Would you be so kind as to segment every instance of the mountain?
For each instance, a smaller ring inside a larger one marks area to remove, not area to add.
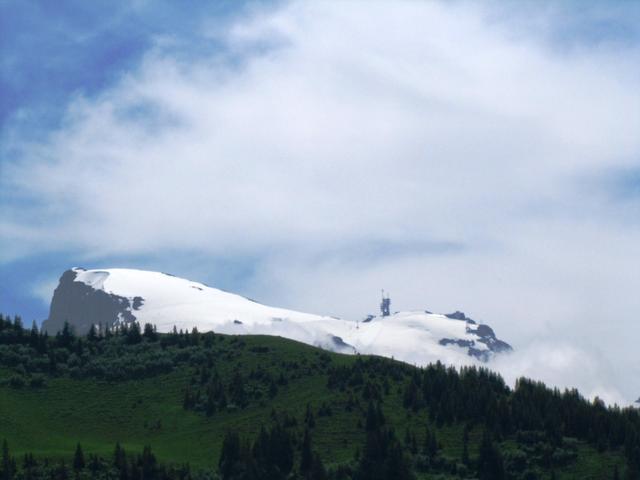
[[[134,322],[154,324],[159,332],[170,332],[175,328],[190,331],[195,327],[201,332],[213,331],[228,334],[256,334],[280,336],[341,353],[374,354],[398,359],[413,364],[425,365],[436,360],[458,365],[489,361],[496,354],[511,351],[511,346],[497,338],[493,330],[487,325],[477,323],[460,312],[442,315],[424,311],[397,312],[386,316],[368,316],[363,322],[305,313],[263,305],[247,298],[165,273],[128,269],[89,270],[75,268],[64,272],[54,293],[48,318],[42,328],[52,333],[61,329],[67,321],[80,333],[86,333],[93,324],[109,326]]]

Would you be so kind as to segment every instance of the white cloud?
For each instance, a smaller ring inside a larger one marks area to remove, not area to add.
[[[609,404],[627,405],[631,400],[622,393],[616,386],[622,384],[624,380],[602,354],[596,349],[584,350],[569,342],[555,341],[546,339],[542,342],[532,342],[521,350],[498,359],[493,368],[497,369],[504,377],[507,382],[513,385],[518,378],[525,377],[543,381],[548,385],[555,385],[567,388],[579,388],[581,394],[589,398],[598,397]]]
[[[158,46],[139,67],[97,99],[76,99],[63,128],[38,145],[10,145],[22,154],[2,181],[35,204],[8,213],[2,225],[6,256],[66,248],[93,257],[192,251],[217,257],[256,256],[263,261],[246,289],[255,297],[304,309],[355,317],[374,304],[380,287],[391,289],[397,307],[467,310],[493,325],[500,335],[525,351],[532,338],[559,338],[583,352],[598,349],[623,372],[620,389],[627,400],[640,392],[639,376],[632,377],[633,353],[640,330],[632,314],[639,310],[640,230],[637,218],[596,190],[584,188],[584,176],[637,166],[640,149],[640,99],[638,45],[612,48],[598,44],[567,50],[556,50],[540,32],[553,27],[554,14],[540,15],[533,30],[487,7],[462,3],[338,3],[292,3],[270,12],[260,12],[210,36],[226,41],[225,56],[178,60]],[[522,371],[534,371],[523,360]],[[559,373],[549,381],[563,383]]]

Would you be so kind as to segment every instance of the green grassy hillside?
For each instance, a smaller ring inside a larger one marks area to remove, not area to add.
[[[338,355],[278,337],[205,335],[158,335],[153,332],[121,332],[112,336],[80,339],[59,335],[54,339],[25,331],[18,337],[6,321],[0,349],[0,440],[6,439],[10,455],[20,460],[27,452],[39,458],[70,462],[78,442],[85,454],[111,458],[117,441],[127,452],[140,452],[149,445],[160,463],[178,465],[188,463],[193,470],[217,470],[224,437],[230,430],[251,442],[274,423],[285,425],[293,447],[295,466],[301,459],[305,430],[313,440],[313,448],[332,478],[372,478],[359,471],[370,448],[372,428],[391,431],[404,452],[402,457],[417,478],[475,478],[481,474],[483,439],[490,435],[507,478],[613,479],[616,466],[621,477],[636,475],[628,458],[640,431],[637,411],[616,410],[576,397],[565,397],[533,382],[522,382],[516,391],[506,388],[499,377],[481,370],[459,372],[439,366],[421,369],[387,359]],[[383,426],[369,427],[373,410],[380,409]],[[583,415],[579,421],[565,420],[566,415]],[[429,446],[429,436],[435,436],[435,445]],[[556,414],[558,426],[548,422]],[[565,409],[574,402],[575,412]]]

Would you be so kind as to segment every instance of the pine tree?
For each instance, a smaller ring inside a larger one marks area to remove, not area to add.
[[[39,333],[36,322],[34,321],[33,321],[30,333],[29,343],[32,348],[38,349],[39,347]]]
[[[78,443],[75,451],[73,463],[73,468],[76,473],[83,469],[85,466],[85,461],[82,449],[80,443]]]
[[[304,434],[302,445],[300,467],[300,473],[304,475],[309,472],[312,466],[313,460],[313,454],[311,446],[311,441],[308,428],[306,428]]]
[[[156,458],[151,451],[151,448],[148,446],[144,446],[143,453],[141,458],[142,476],[143,479],[152,479],[157,478],[158,474],[158,470]]]
[[[463,430],[463,448],[462,455],[461,459],[463,464],[468,465],[469,463],[469,454],[468,450],[469,442],[469,427],[466,423]]]
[[[399,442],[391,437],[388,449],[388,457],[385,463],[386,463],[385,469],[387,473],[386,478],[392,478],[395,480],[410,480],[414,478],[410,465],[402,448]]]
[[[62,331],[56,334],[56,342],[59,347],[69,349],[72,345],[75,337],[71,325],[65,320]]]
[[[240,439],[236,431],[228,431],[225,435],[222,446],[218,467],[223,480],[231,479],[236,468],[241,459],[241,448]]]
[[[242,375],[239,371],[236,371],[231,382],[229,386],[230,399],[232,403],[242,408],[246,406],[247,402],[247,396],[245,388],[245,381]]]
[[[143,331],[143,337],[147,340],[152,342],[157,341],[158,337],[157,333],[153,325],[149,323],[145,323]]]
[[[126,340],[128,344],[133,345],[138,344],[142,341],[142,337],[139,323],[134,321],[128,329],[126,336]]]
[[[200,341],[200,334],[197,328],[197,327],[194,326],[191,332],[190,342],[192,346],[196,346],[199,345]]]
[[[270,398],[274,398],[277,394],[278,393],[278,389],[276,383],[273,378],[271,378],[269,384],[269,396]]]
[[[98,333],[95,324],[92,324],[89,331],[87,335],[87,340],[92,343],[97,341],[98,339]]]
[[[314,454],[313,457],[311,468],[307,476],[308,480],[327,480],[327,474],[324,466],[320,458],[317,454]]]
[[[424,452],[426,456],[430,458],[434,458],[437,454],[438,450],[438,444],[436,435],[434,431],[430,430],[427,425],[425,435]]]
[[[375,404],[371,401],[370,401],[367,408],[366,421],[366,426],[365,424],[366,431],[376,431],[380,429],[385,422],[385,419],[380,408],[379,404]]]
[[[113,463],[114,467],[118,470],[120,480],[128,480],[127,462],[125,450],[121,447],[119,443],[116,444],[113,456]]]
[[[305,425],[309,428],[314,428],[315,426],[315,420],[313,412],[310,404],[308,403],[307,403],[304,422],[305,422]]]
[[[0,476],[1,480],[13,480],[15,475],[16,470],[16,466],[15,461],[10,455],[10,454],[7,442],[5,438],[2,445],[2,454]]]
[[[488,431],[485,431],[480,445],[478,463],[478,473],[480,480],[502,480],[504,477],[504,468],[502,456],[499,451],[495,446]]]

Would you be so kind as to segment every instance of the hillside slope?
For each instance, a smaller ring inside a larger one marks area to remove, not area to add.
[[[621,474],[627,471],[627,460],[640,451],[640,417],[635,409],[613,409],[584,400],[575,392],[557,393],[536,382],[522,380],[514,391],[507,387],[500,377],[484,369],[468,368],[459,372],[439,364],[420,369],[397,361],[376,357],[334,354],[287,339],[264,336],[231,336],[215,334],[156,334],[150,329],[124,328],[103,336],[75,337],[67,330],[52,338],[0,320],[0,440],[7,439],[13,455],[34,454],[37,458],[69,459],[79,442],[87,453],[110,459],[117,441],[129,452],[139,452],[149,444],[161,462],[176,464],[188,463],[194,468],[216,469],[226,433],[231,429],[247,440],[259,438],[262,426],[283,425],[291,441],[296,465],[300,460],[303,436],[309,431],[315,450],[326,466],[332,479],[369,478],[358,476],[369,453],[372,416],[389,440],[400,442],[405,463],[418,478],[477,478],[489,447],[510,479],[543,478],[580,479],[611,478],[616,466]],[[486,448],[485,435],[494,439]]]

